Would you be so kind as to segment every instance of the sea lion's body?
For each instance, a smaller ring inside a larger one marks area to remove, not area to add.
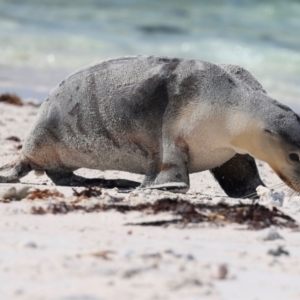
[[[235,82],[227,82],[222,79],[214,83],[207,75],[213,67],[217,70],[211,76],[230,77],[230,75],[220,68],[206,62],[173,59],[145,58],[130,58],[114,60],[87,68],[72,75],[60,84],[51,94],[41,107],[37,121],[27,139],[23,151],[35,160],[38,155],[43,161],[42,165],[48,164],[53,167],[53,159],[49,155],[49,148],[58,155],[65,166],[76,169],[83,167],[104,170],[119,170],[142,174],[146,173],[149,167],[149,156],[153,157],[162,151],[170,138],[172,143],[179,139],[189,147],[189,169],[191,173],[213,168],[230,159],[235,153],[229,146],[230,134],[224,126],[230,121],[230,117],[221,118],[225,113],[219,102],[212,103],[209,98],[208,85],[214,85],[209,89],[220,89],[220,83],[229,85],[228,95],[220,93],[219,97],[223,97],[224,103],[234,91]]]
[[[56,88],[43,103],[36,121],[25,141],[19,162],[9,166],[15,170],[10,176],[0,177],[0,182],[12,181],[30,169],[44,170],[56,184],[77,184],[81,181],[71,172],[82,167],[103,170],[120,170],[146,175],[142,187],[172,188],[183,191],[188,189],[189,183],[188,174],[210,169],[225,191],[232,196],[241,196],[254,191],[257,185],[262,184],[253,159],[248,154],[263,159],[262,151],[252,147],[245,136],[252,136],[257,127],[270,123],[280,115],[289,119],[295,117],[293,112],[270,98],[251,74],[242,68],[230,65],[219,65],[197,60],[187,60],[174,58],[137,56],[121,58],[107,61],[83,69],[71,75]],[[23,168],[17,175],[16,167],[22,160]]]

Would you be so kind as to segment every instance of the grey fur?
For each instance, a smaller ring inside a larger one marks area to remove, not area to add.
[[[269,97],[255,78],[247,71],[240,67],[229,65],[218,65],[203,61],[151,56],[136,56],[109,60],[85,68],[71,75],[55,88],[42,105],[37,118],[24,144],[21,158],[13,165],[2,167],[2,170],[10,170],[10,177],[0,176],[0,182],[13,181],[25,174],[13,170],[26,161],[27,169],[43,170],[58,184],[80,184],[82,179],[74,175],[73,171],[82,167],[103,170],[120,170],[146,175],[141,187],[168,188],[174,190],[186,191],[189,187],[189,173],[216,168],[232,159],[239,151],[229,143],[232,138],[243,129],[244,124],[234,124],[230,118],[240,112],[246,117],[245,124],[252,119],[260,119],[264,130],[276,134],[281,134],[299,148],[299,120],[293,112]],[[256,170],[253,174],[256,184],[261,183]],[[246,149],[243,155],[250,152]]]

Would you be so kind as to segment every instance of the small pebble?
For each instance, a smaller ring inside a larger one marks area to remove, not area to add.
[[[222,280],[225,279],[228,273],[228,268],[226,264],[222,263],[216,263],[211,265],[211,274],[214,279]]]
[[[277,249],[270,249],[268,252],[269,255],[276,256],[280,256],[282,255],[289,256],[289,252],[285,250],[282,246],[278,246]]]
[[[265,241],[270,241],[278,239],[283,239],[277,231],[276,229],[271,227],[272,228],[267,228],[260,231],[257,237],[258,240]]]
[[[147,189],[143,190],[143,193],[146,195],[150,195],[152,192],[152,190],[150,189]]]
[[[189,261],[194,260],[195,260],[195,257],[191,254],[187,254],[186,256],[186,260],[191,260]]]
[[[24,242],[20,245],[25,248],[30,248],[34,249],[38,247],[37,246],[36,243],[35,243],[31,241],[28,241]]]
[[[15,187],[10,187],[6,189],[0,191],[0,199],[14,199],[16,195],[17,190],[16,189]]]

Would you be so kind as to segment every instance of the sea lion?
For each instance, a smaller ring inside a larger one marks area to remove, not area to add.
[[[150,56],[136,56],[113,59],[89,66],[76,72],[60,83],[43,103],[33,126],[23,145],[22,152],[17,160],[1,168],[0,182],[14,182],[32,170],[45,171],[55,184],[62,185],[102,184],[107,187],[115,186],[124,187],[136,187],[139,183],[119,180],[108,181],[101,179],[86,179],[73,174],[76,169],[85,168],[104,170],[121,170],[145,175],[141,188],[154,188],[185,192],[189,189],[189,174],[209,169],[229,197],[242,197],[255,192],[256,187],[263,184],[259,176],[254,157],[267,162],[285,183],[296,191],[300,191],[300,165],[299,161],[300,133],[299,116],[289,108],[272,99],[264,90],[259,82],[246,70],[238,66],[217,64],[196,60]]]

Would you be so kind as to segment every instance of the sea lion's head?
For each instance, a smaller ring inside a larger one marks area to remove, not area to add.
[[[262,160],[266,161],[275,172],[289,187],[298,192],[300,192],[300,141],[298,142],[293,139],[288,135],[286,135],[282,132],[275,132],[265,129],[265,133],[264,142],[266,149],[265,153],[262,158]],[[298,129],[300,135],[300,124],[298,124]]]
[[[289,187],[298,192],[300,192],[300,119],[298,115],[288,107],[281,104],[274,100],[270,101],[269,110],[265,110],[253,117],[252,121],[248,123],[246,130],[233,141],[233,145],[238,147],[238,149],[243,149],[252,156],[268,163],[274,171]]]

